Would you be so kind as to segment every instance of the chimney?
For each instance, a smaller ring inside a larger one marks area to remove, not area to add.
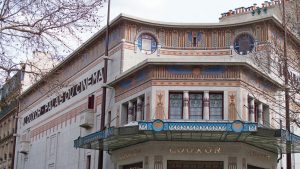
[[[275,4],[274,0],[271,0],[271,4],[272,6],[275,5]]]
[[[255,2],[252,7],[252,10],[256,10],[257,6],[257,4]]]
[[[268,1],[264,1],[265,5],[265,7],[268,7]]]
[[[245,12],[245,8],[243,7],[241,7],[241,13],[244,13]]]

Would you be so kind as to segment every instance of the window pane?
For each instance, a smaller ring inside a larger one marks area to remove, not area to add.
[[[189,104],[190,112],[189,116],[190,116],[189,118],[193,120],[196,120],[203,119],[203,107],[202,109],[203,101],[203,95],[201,94],[190,94],[189,97],[190,97]]]
[[[222,120],[223,118],[223,94],[210,94],[209,99],[210,97],[210,120]]]
[[[170,94],[170,115],[169,119],[182,119],[182,110],[183,102],[182,104],[183,100],[182,102],[183,95],[181,94]]]

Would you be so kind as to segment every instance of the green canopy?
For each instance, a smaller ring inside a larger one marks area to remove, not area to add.
[[[251,145],[275,153],[300,153],[300,137],[293,134],[288,134],[285,130],[268,128],[262,127],[258,127],[251,131],[247,130],[247,127],[257,126],[256,123],[243,123],[243,129],[238,131],[233,129],[235,122],[195,122],[191,123],[171,122],[163,122],[164,127],[159,131],[152,130],[151,126],[154,126],[155,122],[140,122],[139,125],[128,126],[116,128],[115,127],[109,128],[103,131],[99,131],[84,137],[80,137],[74,141],[74,148],[96,149],[99,150],[112,151],[137,144],[149,141],[180,141],[203,142],[239,142]],[[218,128],[198,128],[202,126],[219,126],[221,125],[230,127]],[[197,125],[199,127],[188,128],[183,128],[188,125]],[[150,128],[144,128],[145,123],[149,124]],[[181,127],[179,128],[174,126],[170,127],[173,123]]]

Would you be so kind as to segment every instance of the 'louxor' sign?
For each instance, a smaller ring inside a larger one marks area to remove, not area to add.
[[[86,77],[78,83],[74,85],[64,92],[56,97],[52,99],[47,103],[43,105],[28,115],[24,118],[24,124],[27,124],[46,113],[59,106],[72,98],[76,96],[82,92],[88,89],[89,86],[92,86],[102,81],[103,69],[101,69],[97,71]]]

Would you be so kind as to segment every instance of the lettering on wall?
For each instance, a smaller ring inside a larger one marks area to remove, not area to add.
[[[88,89],[89,87],[94,85],[102,81],[103,69],[103,68],[99,70],[86,77],[78,83],[74,85],[67,90],[62,93],[56,97],[52,99],[47,103],[43,105],[28,115],[24,117],[24,125],[29,123],[39,117],[50,111],[55,108],[61,105],[72,98],[75,97],[82,92]]]
[[[120,154],[119,159],[120,160],[125,160],[135,157],[139,154],[141,153],[141,149],[134,149],[134,150],[123,152],[125,153]]]
[[[271,158],[271,157],[268,153],[260,152],[252,150],[249,150],[247,153],[248,156],[252,158],[254,158],[258,160],[270,160]]]
[[[220,146],[199,146],[191,147],[175,146],[171,146],[173,147],[169,147],[169,153],[174,154],[219,154],[223,152],[223,148]]]

